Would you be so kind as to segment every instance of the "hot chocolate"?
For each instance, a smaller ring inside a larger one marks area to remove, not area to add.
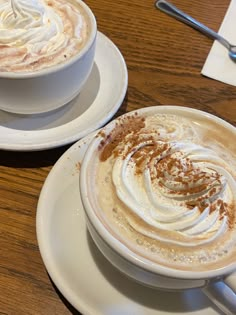
[[[0,5],[0,72],[23,72],[36,71],[62,63],[74,56],[83,48],[87,40],[90,30],[89,19],[84,9],[74,0],[35,0],[31,1],[23,0],[1,0]]]
[[[183,117],[171,114],[144,114],[132,113],[118,119],[115,126],[109,133],[102,131],[98,135],[101,139],[99,146],[89,165],[89,174],[91,189],[96,194],[91,197],[94,210],[98,218],[111,234],[133,252],[151,262],[182,270],[212,270],[231,263],[235,259],[236,251],[236,156],[235,133],[207,118],[196,119],[192,120],[190,116]]]

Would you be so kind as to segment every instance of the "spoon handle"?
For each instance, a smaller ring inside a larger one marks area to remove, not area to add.
[[[156,1],[156,7],[160,9],[162,11],[170,15],[184,23],[187,24],[201,32],[211,38],[215,40],[217,40],[224,46],[228,49],[230,49],[230,43],[217,33],[206,26],[180,10],[172,4],[167,1],[163,0],[160,0]]]

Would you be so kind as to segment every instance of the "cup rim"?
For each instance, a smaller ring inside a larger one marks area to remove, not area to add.
[[[88,198],[88,187],[86,177],[88,165],[91,158],[94,154],[93,152],[97,149],[98,145],[103,138],[98,133],[90,143],[83,159],[80,172],[80,188],[81,198],[85,213],[87,218],[105,243],[119,255],[133,264],[149,272],[172,278],[193,280],[206,279],[221,277],[236,270],[236,262],[234,263],[211,270],[197,271],[184,270],[176,269],[159,264],[142,257],[129,249],[111,234],[108,231],[97,217],[94,212]],[[203,117],[220,124],[234,133],[236,138],[236,128],[232,125],[224,120],[214,115],[194,108],[172,105],[163,105],[159,106],[146,107],[129,112],[117,118],[132,115],[135,113],[141,113],[141,114],[150,112],[157,113],[183,113],[191,114]],[[117,119],[115,119],[100,130],[103,136],[113,129],[116,123]]]
[[[69,67],[74,64],[77,60],[81,59],[87,52],[93,44],[96,38],[97,32],[97,24],[96,19],[91,9],[90,8],[84,1],[80,0],[75,0],[86,12],[89,18],[91,26],[91,31],[90,29],[89,37],[84,46],[81,50],[72,57],[65,61],[65,62],[57,64],[47,68],[43,68],[42,70],[29,71],[23,72],[16,72],[10,71],[4,72],[0,71],[0,79],[5,79],[3,78],[12,79],[21,79],[34,78],[48,75],[65,69]]]

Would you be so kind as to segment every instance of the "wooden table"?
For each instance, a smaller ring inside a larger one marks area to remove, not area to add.
[[[203,110],[221,117],[236,126],[236,88],[201,76],[200,72],[212,44],[211,40],[154,8],[153,0],[138,1],[130,0],[111,1],[107,0],[87,0],[86,2],[94,12],[98,23],[98,29],[110,38],[120,49],[127,63],[129,76],[129,83],[126,97],[117,115],[142,107],[166,104],[187,106]],[[40,191],[49,172],[56,161],[70,147],[68,145],[60,148],[39,152],[12,152],[0,151],[0,314],[22,315],[33,314],[79,314],[63,297],[50,280],[41,258],[36,238],[36,209]],[[229,0],[207,0],[203,1],[175,0],[174,4],[217,31],[229,4]]]

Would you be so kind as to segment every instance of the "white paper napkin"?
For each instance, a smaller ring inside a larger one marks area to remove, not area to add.
[[[203,75],[222,82],[232,85],[236,86],[236,62],[234,62],[229,58],[227,49],[219,43],[215,41],[211,49],[203,67],[201,72]],[[225,16],[223,21],[219,30],[219,34],[226,38],[231,44],[236,45],[236,0],[231,0],[231,2]]]

